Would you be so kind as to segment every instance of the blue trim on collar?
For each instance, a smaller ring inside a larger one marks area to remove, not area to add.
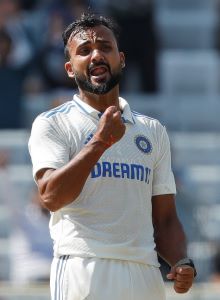
[[[103,113],[100,112],[95,109],[86,103],[85,103],[80,99],[78,95],[74,95],[73,100],[73,101],[83,113],[87,114],[99,120]],[[124,99],[120,98],[119,99],[119,100],[123,110],[122,117],[123,122],[126,123],[135,124],[135,122],[131,112],[130,108],[128,104]],[[127,116],[124,115],[126,114]]]

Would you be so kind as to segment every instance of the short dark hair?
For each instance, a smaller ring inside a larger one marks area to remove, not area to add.
[[[80,32],[88,29],[94,27],[102,25],[106,27],[111,30],[116,40],[118,47],[119,45],[119,38],[120,30],[118,25],[113,19],[100,15],[99,15],[88,13],[81,15],[80,19],[78,19],[69,25],[64,31],[62,35],[64,46],[64,53],[66,58],[68,59],[70,58],[68,49],[67,45],[70,37],[75,35]]]

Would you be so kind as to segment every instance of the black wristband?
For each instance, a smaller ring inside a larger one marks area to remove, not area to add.
[[[198,276],[197,275],[197,273],[196,268],[192,259],[188,258],[184,258],[184,259],[179,260],[175,265],[174,267],[178,267],[180,266],[187,265],[193,268],[194,270],[194,277]]]

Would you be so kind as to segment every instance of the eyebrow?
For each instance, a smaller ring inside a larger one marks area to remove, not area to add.
[[[99,39],[97,39],[96,42],[100,44],[111,44],[111,41]],[[77,48],[80,48],[89,44],[91,44],[91,41],[84,41],[86,42],[82,42],[80,45],[79,44]]]

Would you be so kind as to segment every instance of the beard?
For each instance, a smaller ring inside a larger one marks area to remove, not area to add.
[[[113,73],[111,72],[109,67],[108,67],[110,75],[110,78],[104,82],[96,83],[98,84],[93,84],[90,79],[90,71],[88,67],[88,73],[87,71],[88,77],[75,73],[75,81],[78,87],[82,90],[93,94],[97,94],[100,95],[108,93],[111,90],[119,83],[122,75],[122,71],[120,67],[117,71],[116,71]],[[98,66],[99,64],[97,63],[96,65]]]

